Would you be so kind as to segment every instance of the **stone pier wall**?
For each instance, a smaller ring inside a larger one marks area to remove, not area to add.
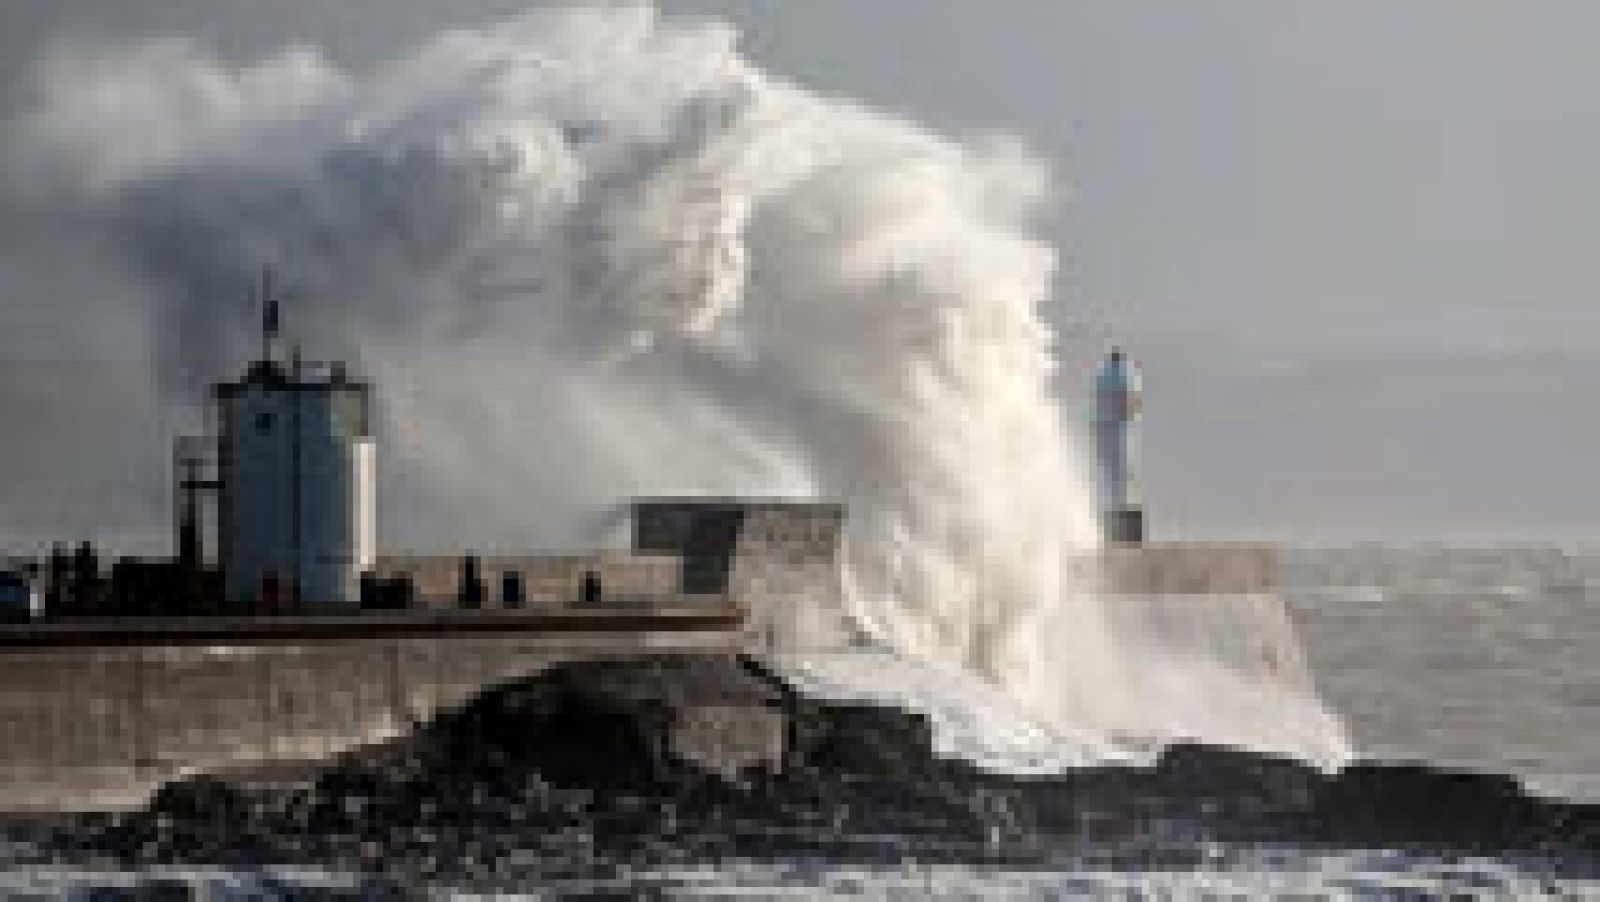
[[[509,569],[526,574],[530,604],[570,602],[586,569],[597,569],[616,592],[643,596],[728,597],[750,618],[742,632],[461,634],[397,638],[372,637],[251,646],[16,649],[0,651],[0,811],[86,809],[137,805],[160,783],[184,773],[314,759],[409,728],[493,685],[571,660],[629,656],[650,650],[762,650],[800,652],[848,645],[840,597],[839,551],[845,511],[837,505],[665,499],[636,507],[636,551],[585,556],[485,558],[484,577]],[[1085,584],[1107,594],[1107,626],[1166,654],[1191,652],[1265,684],[1310,688],[1310,680],[1284,606],[1276,595],[1275,554],[1264,546],[1159,545],[1111,549],[1081,561]],[[459,562],[453,558],[391,557],[384,566],[415,575],[430,593],[453,596]]]
[[[1279,554],[1273,546],[1255,543],[1152,543],[1139,546],[1111,546],[1081,563],[1079,578],[1107,596],[1105,608],[1108,626],[1126,642],[1146,646],[1153,655],[1189,657],[1223,665],[1244,678],[1308,693],[1312,691],[1311,676],[1285,605],[1278,591]]]
[[[677,556],[682,562],[682,581],[678,589],[685,594],[711,593],[727,595],[745,608],[752,648],[786,652],[839,647],[850,633],[842,606],[843,593],[841,551],[846,512],[841,504],[769,499],[666,498],[637,500],[634,504],[634,547],[639,553]]]
[[[137,806],[162,782],[187,773],[318,759],[410,728],[498,683],[537,672],[563,661],[631,656],[647,650],[733,650],[732,634],[538,634],[351,640],[285,646],[96,648],[0,652],[0,812],[79,810]]]

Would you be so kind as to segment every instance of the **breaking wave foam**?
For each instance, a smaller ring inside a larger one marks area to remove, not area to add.
[[[885,645],[921,661],[960,663],[1038,719],[1097,732],[1150,726],[1095,597],[1064,577],[1063,554],[1096,545],[1092,499],[1053,395],[1054,334],[1046,316],[1056,256],[1033,225],[1049,184],[1046,170],[1012,139],[953,140],[851,102],[810,92],[763,71],[739,54],[735,32],[717,21],[660,17],[650,6],[539,11],[490,27],[452,32],[364,74],[346,71],[305,46],[239,66],[179,40],[114,51],[61,51],[39,74],[40,103],[17,129],[29,150],[13,160],[12,192],[93,223],[150,286],[151,368],[176,396],[228,365],[247,344],[246,287],[263,265],[275,266],[292,289],[291,320],[316,351],[350,352],[379,385],[387,544],[545,547],[589,543],[622,497],[701,492],[836,498],[850,502],[847,578],[852,610]]]

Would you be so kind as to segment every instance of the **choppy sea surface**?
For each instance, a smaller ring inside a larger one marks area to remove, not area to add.
[[[1554,875],[1536,867],[1485,858],[1422,859],[1389,849],[1340,854],[1311,854],[1291,849],[1218,850],[1206,850],[1201,861],[1178,866],[1130,867],[1089,859],[1065,859],[1050,868],[1010,869],[917,863],[898,867],[843,866],[820,861],[797,861],[779,864],[730,861],[692,868],[619,874],[610,878],[586,878],[535,886],[398,888],[379,879],[299,869],[243,871],[161,869],[133,874],[42,871],[0,879],[4,897],[96,900],[134,898],[226,900],[282,899],[503,898],[593,898],[982,899],[1244,899],[1267,898],[1391,900],[1444,898],[1459,899],[1600,898],[1600,879]]]
[[[1487,549],[1357,549],[1285,551],[1283,555],[1284,594],[1321,694],[1346,723],[1359,756],[1383,760],[1416,760],[1461,769],[1516,775],[1540,794],[1600,803],[1600,552],[1543,548]]]

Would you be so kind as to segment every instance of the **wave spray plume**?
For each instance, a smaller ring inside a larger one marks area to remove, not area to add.
[[[1056,255],[1034,232],[1049,176],[1016,142],[993,136],[963,141],[774,78],[738,54],[733,30],[713,20],[663,18],[648,6],[535,12],[491,27],[451,32],[370,72],[351,74],[304,47],[245,65],[225,64],[192,44],[170,40],[116,53],[61,52],[41,72],[41,101],[23,124],[32,152],[20,162],[30,192],[93,218],[154,291],[150,356],[161,383],[179,393],[200,373],[218,373],[244,344],[240,297],[256,270],[272,262],[309,298],[293,316],[318,347],[350,352],[381,387],[385,528],[390,543],[544,547],[590,542],[621,498],[690,493],[822,496],[850,503],[847,579],[852,610],[884,645],[917,660],[962,664],[1039,721],[1102,735],[1163,729],[1102,618],[1099,599],[1066,579],[1063,559],[1096,544],[1094,505],[1053,396],[1054,336],[1046,316]]]

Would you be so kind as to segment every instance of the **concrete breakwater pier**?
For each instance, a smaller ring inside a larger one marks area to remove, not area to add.
[[[755,648],[834,642],[841,631],[838,549],[844,510],[838,505],[738,499],[636,501],[634,550],[590,555],[490,557],[480,560],[477,578],[496,583],[507,571],[522,575],[526,595],[517,606],[488,593],[471,608],[459,607],[456,556],[390,556],[378,562],[384,578],[402,574],[417,590],[416,603],[401,610],[369,610],[349,605],[270,615],[76,617],[0,625],[0,811],[29,812],[137,807],[157,785],[188,774],[320,760],[353,746],[405,732],[501,683],[534,675],[557,664],[673,651],[724,654]],[[713,685],[690,702],[673,699],[678,726],[673,735],[712,771],[738,767],[746,746]],[[765,729],[762,713],[744,704],[741,722]],[[592,577],[593,598],[574,597],[585,576]]]
[[[702,627],[681,630],[464,633],[282,643],[8,649],[0,655],[0,811],[20,812],[136,807],[160,784],[187,774],[325,758],[356,745],[403,733],[501,682],[534,674],[565,661],[630,656],[653,650],[734,648],[729,630]]]
[[[706,654],[837,648],[845,641],[835,576],[837,529],[823,529],[814,572],[797,582],[788,559],[816,551],[797,538],[819,533],[813,507],[787,517],[769,506],[759,529],[749,523],[730,532],[742,541],[698,542],[683,564],[705,592],[655,600],[463,610],[435,608],[306,616],[157,618],[44,622],[0,626],[0,811],[40,812],[138,807],[161,784],[190,774],[258,769],[324,760],[352,747],[404,734],[492,688],[568,663],[664,653]],[[1170,546],[1112,549],[1084,566],[1102,574],[1112,620],[1138,621],[1149,638],[1171,647],[1222,648],[1234,669],[1309,686],[1285,612],[1271,591],[1272,554],[1259,546]],[[673,698],[674,742],[708,770],[731,773],[768,755],[777,730],[762,703],[702,686],[693,699]],[[727,507],[676,508],[711,513],[685,522],[717,522]],[[671,544],[664,530],[646,541],[660,548]],[[823,509],[821,523],[838,525],[832,509]]]

